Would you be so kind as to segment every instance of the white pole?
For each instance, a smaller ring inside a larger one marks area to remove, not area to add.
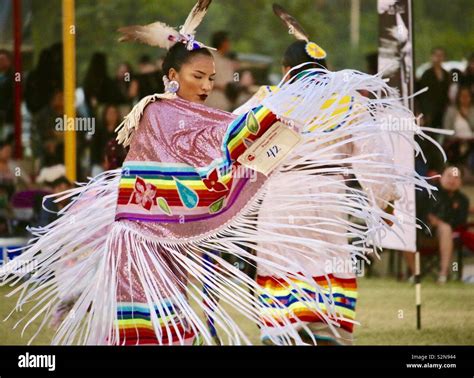
[[[351,36],[350,34],[351,45],[353,48],[357,48],[359,44],[360,36],[360,0],[351,0],[351,11],[350,32]]]
[[[415,254],[415,279],[416,301],[417,323],[417,329],[420,330],[421,328],[421,288],[420,267],[420,253],[417,251]]]

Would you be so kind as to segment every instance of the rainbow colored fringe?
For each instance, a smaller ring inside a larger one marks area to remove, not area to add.
[[[309,296],[315,302],[308,302],[308,298],[303,298],[296,288],[291,287],[289,283],[282,279],[278,279],[272,276],[257,276],[257,282],[259,286],[258,300],[265,305],[261,315],[267,327],[273,327],[275,323],[270,322],[266,319],[272,318],[282,325],[284,323],[278,319],[286,318],[292,323],[296,323],[298,320],[311,323],[316,322],[325,322],[317,310],[327,313],[325,304],[323,302],[321,294],[317,294],[314,288],[308,284],[299,280],[291,279],[292,284]],[[330,281],[336,309],[337,320],[343,330],[352,333],[353,329],[353,324],[351,321],[355,320],[355,308],[357,297],[357,283],[355,278],[339,278],[329,273],[328,277]],[[328,301],[329,299],[329,285],[325,276],[316,276],[312,278],[321,288]],[[277,304],[269,295],[275,297]]]
[[[181,344],[180,338],[184,340],[184,344],[190,345],[195,343],[197,338],[194,332],[190,329],[185,328],[181,319],[174,311],[174,307],[169,300],[165,300],[159,305],[155,305],[155,311],[161,330],[155,331],[151,317],[148,303],[135,303],[119,302],[117,305],[117,316],[115,323],[119,330],[120,345]],[[161,340],[157,340],[157,334],[162,334]]]

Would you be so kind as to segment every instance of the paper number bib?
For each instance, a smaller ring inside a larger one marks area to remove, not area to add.
[[[244,166],[262,173],[267,176],[300,142],[302,138],[300,135],[281,122],[276,122],[269,130],[264,133],[262,137],[249,147],[237,160],[240,163]]]

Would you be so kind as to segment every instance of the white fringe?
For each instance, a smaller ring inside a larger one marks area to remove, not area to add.
[[[42,324],[30,341],[34,339],[63,301],[71,299],[82,291],[82,287],[87,285],[90,272],[96,270],[96,263],[100,256],[95,251],[100,250],[105,245],[109,228],[114,222],[118,191],[121,169],[104,172],[92,179],[85,185],[57,194],[45,196],[60,201],[70,198],[71,202],[58,213],[59,218],[45,227],[30,228],[33,237],[20,256],[0,268],[1,284],[14,286],[26,278],[26,282],[16,287],[8,296],[20,293],[20,298],[15,308],[5,320],[16,310],[20,310],[25,303],[32,301],[37,302],[27,315],[18,322],[14,328],[29,315],[33,314],[26,324],[24,328],[41,315],[44,315]]]
[[[327,323],[337,337],[341,315],[337,313],[332,292],[326,294],[313,279],[307,268],[316,254],[324,259],[339,255],[366,257],[366,253],[377,252],[383,232],[388,228],[383,219],[388,219],[400,226],[398,219],[382,210],[389,202],[383,194],[345,187],[348,179],[333,180],[335,189],[342,189],[339,193],[315,192],[306,196],[292,194],[297,186],[318,187],[318,175],[339,175],[356,174],[362,186],[385,185],[387,181],[408,184],[430,191],[434,189],[424,178],[382,159],[383,154],[371,153],[354,156],[341,156],[337,148],[360,139],[368,141],[383,130],[388,117],[414,119],[413,114],[399,103],[395,93],[381,78],[352,71],[330,72],[314,69],[320,74],[316,79],[309,75],[297,81],[281,85],[281,90],[264,99],[263,104],[283,119],[294,121],[304,133],[305,141],[255,195],[253,199],[231,220],[217,229],[188,239],[151,238],[125,222],[114,222],[120,170],[110,171],[93,179],[86,185],[58,196],[58,200],[75,196],[70,205],[61,211],[61,217],[47,227],[35,230],[36,237],[20,258],[34,262],[36,272],[33,277],[15,288],[10,295],[21,293],[16,310],[29,301],[37,302],[24,318],[29,318],[24,328],[41,315],[43,320],[34,338],[51,317],[62,298],[77,294],[77,300],[55,334],[52,344],[115,344],[119,342],[118,328],[114,323],[117,316],[117,273],[124,264],[136,271],[147,300],[157,339],[165,338],[153,306],[163,300],[161,284],[173,299],[176,312],[183,314],[189,327],[202,337],[205,344],[214,344],[213,339],[204,321],[191,306],[192,301],[207,315],[212,316],[226,344],[250,344],[248,337],[221,304],[226,304],[260,327],[265,326],[261,316],[264,306],[249,293],[259,289],[254,281],[220,257],[219,253],[228,253],[272,272],[274,276],[287,282]],[[360,105],[358,111],[344,117],[345,125],[328,133],[321,128],[310,132],[309,128],[317,117],[330,118],[335,107],[321,111],[321,104],[338,93],[353,95]],[[310,219],[306,226],[288,225],[287,219],[255,217],[267,192],[269,183],[278,188],[271,192],[275,209],[286,210],[298,219]],[[311,335],[303,321],[295,329],[285,317],[280,325],[274,319],[265,319],[282,333],[269,335],[272,342],[279,345],[304,344],[296,329],[304,329]],[[140,101],[121,126],[119,140],[127,145],[146,104],[159,98],[156,94]],[[291,228],[357,239],[353,244],[337,244],[281,232]],[[27,275],[16,270],[12,262],[0,268],[3,284],[15,285]],[[306,293],[289,280],[290,275],[312,286],[323,299],[326,312]],[[312,213],[322,208],[341,213],[341,218],[316,218]],[[273,255],[272,250],[284,244],[296,259]],[[211,250],[218,254],[208,254],[215,263],[210,273],[204,269],[204,254]],[[221,302],[216,302],[200,289],[204,282]],[[357,95],[360,88],[373,92],[374,100]],[[165,262],[165,254],[180,274],[176,275]],[[167,334],[178,327],[173,321],[165,325]],[[259,256],[251,255],[244,247],[256,249]],[[431,138],[418,128],[420,137]],[[166,316],[168,310],[160,309],[160,316]],[[421,153],[418,145],[413,141],[416,152]],[[273,298],[276,306],[286,307]],[[67,262],[73,262],[72,267],[64,268]],[[307,166],[305,170],[298,170],[300,164]],[[363,165],[363,174],[356,167]],[[181,280],[180,275],[188,277],[186,281]],[[272,261],[261,256],[272,256]],[[391,96],[381,98],[380,93]],[[203,299],[211,305],[205,307]]]
[[[116,140],[125,147],[129,145],[134,131],[138,126],[142,115],[146,106],[151,103],[159,99],[173,99],[177,97],[176,94],[167,92],[168,93],[150,95],[143,98],[138,102],[115,130],[117,134]]]

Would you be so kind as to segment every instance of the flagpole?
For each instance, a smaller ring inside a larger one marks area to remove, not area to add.
[[[15,147],[14,153],[16,159],[21,159],[23,154],[22,147],[22,116],[21,112],[22,96],[22,59],[21,54],[22,32],[21,0],[12,0],[13,10],[13,24],[14,46],[14,125]]]
[[[74,125],[76,116],[75,109],[75,92],[76,76],[75,53],[75,0],[62,0],[63,22],[63,63],[64,93],[65,114],[64,121],[65,122],[64,129],[65,130],[64,141],[66,175],[70,181],[76,181],[76,137],[75,130],[69,127],[69,120],[74,120]]]

